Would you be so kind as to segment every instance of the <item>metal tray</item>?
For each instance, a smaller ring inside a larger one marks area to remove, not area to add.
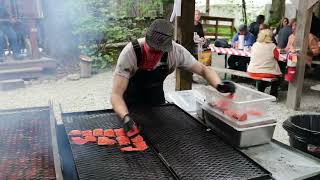
[[[208,105],[208,103],[204,103],[202,106],[202,109],[208,113],[216,117],[220,120],[231,126],[239,131],[243,131],[246,128],[264,125],[276,123],[276,121],[273,117],[268,115],[266,116],[262,116],[258,118],[252,118],[245,121],[238,121],[232,118],[227,116],[221,111]]]

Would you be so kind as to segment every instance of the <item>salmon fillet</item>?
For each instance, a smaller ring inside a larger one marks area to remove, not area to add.
[[[92,130],[83,130],[85,131],[81,131],[83,137],[84,136],[92,136],[93,135]]]
[[[85,136],[85,139],[89,142],[96,142],[97,140],[98,139],[94,136]]]
[[[93,136],[103,136],[104,132],[104,130],[102,129],[94,129],[93,132]]]
[[[115,129],[114,131],[117,137],[118,136],[126,136],[126,134],[123,128],[119,128],[121,129]]]
[[[106,129],[108,130],[104,130],[104,136],[111,137],[115,137],[115,133],[114,133],[113,129]]]
[[[114,140],[107,137],[98,137],[98,145],[114,145],[118,143]]]
[[[143,137],[140,135],[137,136],[133,138],[131,138],[131,140],[133,143],[140,142],[144,141]]]
[[[243,113],[235,111],[228,109],[230,110],[226,110],[225,109],[224,114],[232,118],[240,121],[244,121],[247,120],[247,113]]]
[[[126,136],[120,136],[115,139],[118,141],[119,145],[123,146],[124,145],[129,145],[130,143],[130,139]]]
[[[263,114],[263,113],[257,110],[250,110],[247,112],[249,115],[258,116],[262,116]]]
[[[87,143],[88,141],[87,140],[80,137],[71,137],[72,142],[73,144],[82,145]]]
[[[70,136],[81,136],[82,134],[80,130],[72,130],[67,134]]]
[[[140,132],[138,128],[136,127],[133,128],[133,129],[127,132],[127,136],[130,137],[131,137],[139,133]]]
[[[141,151],[140,149],[132,147],[133,146],[127,146],[129,147],[124,147],[119,150],[123,152],[128,152]]]
[[[147,149],[148,149],[148,148],[147,144],[143,141],[139,142],[134,143],[134,146],[140,150],[143,151]]]

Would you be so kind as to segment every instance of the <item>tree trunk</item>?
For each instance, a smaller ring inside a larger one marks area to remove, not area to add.
[[[271,26],[278,24],[281,20],[284,15],[285,11],[285,0],[272,0],[272,4],[270,12],[270,17],[268,23]]]
[[[209,16],[210,6],[210,0],[206,0],[206,15]]]

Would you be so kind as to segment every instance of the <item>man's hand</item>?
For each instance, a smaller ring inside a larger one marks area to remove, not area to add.
[[[236,88],[235,84],[231,81],[225,81],[227,80],[223,81],[219,84],[218,84],[216,89],[220,92],[223,93],[233,93],[231,94],[235,93],[236,89]]]
[[[123,121],[123,127],[126,133],[127,132],[131,130],[136,127],[136,124],[133,120],[129,115],[130,114],[128,114],[124,116]]]

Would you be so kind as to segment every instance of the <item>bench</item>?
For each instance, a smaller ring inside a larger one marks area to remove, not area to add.
[[[234,70],[225,68],[211,67],[211,68],[217,72],[223,73],[230,74],[241,77],[249,78],[250,79],[254,79],[245,72],[236,70]],[[264,78],[260,79],[261,81],[272,82],[277,80],[277,78]],[[256,80],[255,78],[254,80]]]

